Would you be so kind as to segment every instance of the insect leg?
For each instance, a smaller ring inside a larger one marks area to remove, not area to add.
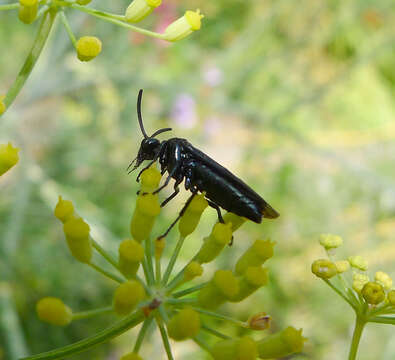
[[[174,169],[170,172],[163,185],[159,187],[159,188],[152,192],[152,194],[156,194],[158,193],[168,185],[172,177],[176,172],[179,169],[177,168],[172,168]]]
[[[192,194],[188,199],[184,206],[177,217],[165,232],[160,236],[157,238],[160,239],[166,237],[170,231],[176,224],[183,215],[194,197],[197,193],[197,191],[196,191],[192,193]]]
[[[208,201],[208,205],[216,210],[217,212],[219,222],[224,224],[225,223],[221,213],[220,207],[215,203],[211,201],[206,199]]]

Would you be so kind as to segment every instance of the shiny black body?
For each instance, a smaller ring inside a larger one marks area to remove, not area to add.
[[[137,178],[138,182],[141,173],[147,169],[155,162],[159,160],[162,174],[169,173],[163,185],[152,193],[157,193],[169,184],[171,179],[175,179],[174,192],[160,205],[163,206],[178,194],[180,184],[184,181],[185,189],[191,191],[192,195],[185,205],[176,221],[168,229],[167,233],[183,213],[194,196],[199,192],[204,192],[210,206],[217,209],[219,220],[223,221],[219,207],[258,223],[262,222],[262,217],[272,219],[280,216],[265,200],[240,179],[201,151],[190,144],[186,139],[178,138],[172,138],[161,142],[154,137],[163,132],[171,130],[170,128],[160,129],[150,136],[146,135],[141,115],[141,108],[142,90],[140,90],[137,104],[138,116],[141,130],[144,136],[137,156],[128,167],[136,163],[131,172],[135,169],[145,160],[151,160],[149,164],[141,171]]]

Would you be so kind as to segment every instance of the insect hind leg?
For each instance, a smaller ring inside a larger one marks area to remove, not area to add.
[[[208,201],[208,205],[213,208],[217,211],[218,219],[219,222],[224,224],[225,222],[222,216],[220,207],[215,203],[210,200],[206,200]]]

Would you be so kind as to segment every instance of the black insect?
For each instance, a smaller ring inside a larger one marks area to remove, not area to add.
[[[139,90],[137,105],[138,120],[144,138],[141,143],[137,157],[130,164],[128,169],[135,163],[134,167],[129,171],[131,172],[138,168],[144,160],[151,160],[149,164],[141,170],[136,180],[139,181],[141,174],[159,159],[162,175],[167,171],[168,175],[163,185],[152,193],[157,193],[167,186],[172,178],[175,179],[174,192],[161,203],[161,208],[178,194],[180,184],[184,181],[185,189],[190,190],[192,194],[185,204],[177,218],[161,237],[165,237],[183,214],[193,198],[199,192],[204,192],[209,205],[216,209],[220,223],[224,222],[221,213],[220,207],[228,211],[261,224],[262,218],[275,219],[280,215],[260,196],[241,180],[225,168],[189,143],[186,139],[178,138],[173,138],[160,142],[155,136],[173,129],[169,128],[159,129],[149,137],[144,129],[141,111],[141,105],[143,90]]]

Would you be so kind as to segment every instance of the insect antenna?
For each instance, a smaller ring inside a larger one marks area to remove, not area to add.
[[[150,137],[154,137],[159,134],[167,131],[171,131],[173,129],[171,128],[164,128],[160,129],[154,132]]]
[[[143,89],[140,89],[139,92],[137,102],[137,109],[138,119],[141,130],[144,137],[144,138],[148,138],[148,136],[144,128],[143,123],[141,111],[141,106],[143,91]]]

